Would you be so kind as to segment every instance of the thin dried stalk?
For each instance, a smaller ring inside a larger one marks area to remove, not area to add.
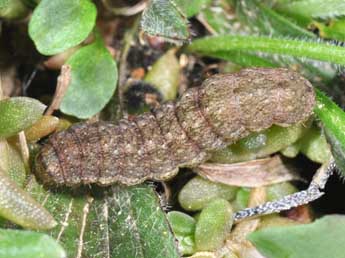
[[[59,109],[62,100],[67,90],[71,80],[71,67],[68,65],[63,65],[61,68],[61,72],[59,76],[57,81],[57,85],[55,93],[51,104],[45,113],[45,115],[51,115],[54,111],[55,110]]]
[[[235,228],[231,233],[229,238],[226,242],[225,246],[217,252],[224,252],[224,250],[230,250],[235,253],[240,255],[240,257],[249,257],[246,255],[249,251],[254,255],[250,257],[256,257],[261,258],[260,253],[256,251],[255,247],[251,243],[251,242],[246,239],[248,235],[256,230],[260,224],[260,218],[252,218],[247,220],[241,221],[237,224]],[[254,207],[258,205],[262,204],[266,202],[266,191],[265,187],[253,188],[250,194],[249,203],[249,207]]]
[[[29,169],[29,151],[26,138],[24,131],[21,131],[18,136],[19,136],[19,141],[21,154],[24,164],[25,168],[28,173]]]
[[[209,252],[198,252],[189,257],[190,258],[217,258],[219,257],[214,254],[215,253]]]

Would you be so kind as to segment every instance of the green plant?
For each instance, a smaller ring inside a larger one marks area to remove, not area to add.
[[[343,216],[324,216],[312,223],[304,225],[269,227],[255,231],[260,218],[240,223],[231,229],[231,205],[235,211],[270,200],[278,188],[286,194],[294,190],[289,183],[249,189],[242,186],[229,186],[197,177],[185,179],[182,172],[165,187],[172,195],[171,199],[174,211],[167,215],[162,206],[169,206],[150,184],[127,187],[114,185],[108,189],[91,188],[55,189],[45,187],[32,176],[32,161],[40,148],[37,141],[53,131],[62,129],[77,121],[116,120],[127,114],[125,94],[133,81],[141,87],[130,96],[137,96],[141,104],[129,112],[138,113],[158,105],[160,100],[171,100],[184,91],[184,87],[198,86],[207,73],[236,71],[244,67],[285,67],[296,70],[311,81],[318,95],[313,117],[303,129],[298,125],[283,129],[275,127],[250,135],[221,153],[214,153],[212,161],[229,163],[242,161],[239,170],[250,159],[262,158],[280,152],[291,158],[301,153],[317,163],[327,163],[332,152],[341,176],[345,171],[345,126],[343,82],[341,74],[344,64],[344,2],[335,0],[323,1],[319,0],[279,1],[235,0],[205,1],[151,0],[147,4],[130,6],[113,1],[69,0],[18,0],[14,1],[0,0],[1,32],[1,36],[5,43],[0,44],[1,65],[0,72],[0,179],[0,212],[1,216],[0,257],[172,257],[180,257],[180,253],[194,257],[243,257],[255,247],[267,257],[344,257]],[[47,90],[56,80],[56,73],[51,81],[42,79],[51,76],[53,67],[61,70],[55,92]],[[17,227],[14,223],[43,232],[9,229]],[[17,97],[18,91],[30,97]],[[52,103],[46,111],[43,103]],[[182,207],[175,205],[177,196]],[[32,78],[28,74],[27,70],[34,71]],[[214,241],[206,241],[211,234]],[[180,241],[177,248],[174,237]],[[254,246],[246,242],[246,236]],[[114,15],[120,13],[131,17]],[[31,38],[34,48],[28,43]],[[26,142],[25,133],[31,143]],[[187,181],[181,191],[181,184]]]

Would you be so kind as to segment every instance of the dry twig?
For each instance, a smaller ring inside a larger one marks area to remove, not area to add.
[[[52,101],[51,104],[47,110],[46,109],[45,115],[51,115],[54,111],[55,110],[59,109],[59,107],[64,96],[70,83],[71,79],[71,67],[68,65],[63,65],[61,68],[61,72],[59,77],[58,77],[56,90]]]

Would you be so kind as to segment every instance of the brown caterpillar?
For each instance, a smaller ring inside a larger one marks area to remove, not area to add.
[[[116,124],[105,122],[99,122],[92,124],[81,123],[73,126],[67,130],[52,135],[37,157],[36,161],[37,175],[45,184],[65,185],[69,186],[94,183],[101,185],[107,185],[117,182],[129,185],[140,183],[147,179],[164,180],[171,178],[177,173],[179,167],[193,167],[206,161],[212,151],[226,147],[251,133],[266,129],[273,125],[287,126],[304,121],[312,114],[315,101],[315,95],[312,84],[297,73],[286,69],[276,69],[258,68],[256,69],[245,69],[237,73],[218,75],[208,78],[201,86],[187,90],[176,103],[169,102],[151,112],[145,113],[129,120],[123,119]]]

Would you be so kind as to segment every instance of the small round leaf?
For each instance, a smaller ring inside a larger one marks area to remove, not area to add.
[[[71,67],[71,82],[60,106],[61,111],[67,114],[75,116],[79,118],[85,119],[90,117],[101,111],[110,99],[115,91],[117,79],[117,69],[116,64],[108,50],[104,46],[102,42],[98,41],[94,43],[82,48],[75,53],[67,62]]]
[[[52,55],[63,52],[65,50],[79,44],[87,37],[94,27],[97,12],[94,4],[89,0],[57,0],[53,1],[47,0],[42,0],[34,11],[29,24],[29,34],[36,46],[39,52],[46,55]]]

